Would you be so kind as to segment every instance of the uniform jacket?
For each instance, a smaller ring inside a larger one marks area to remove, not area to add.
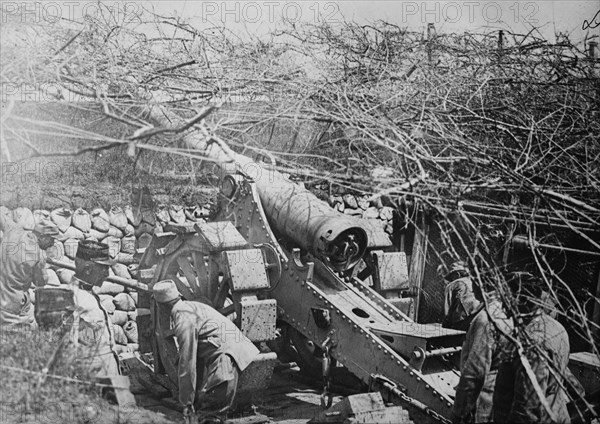
[[[194,402],[197,385],[197,358],[202,359],[206,365],[215,360],[222,354],[227,354],[232,357],[241,372],[258,356],[259,351],[254,345],[239,329],[234,323],[211,307],[203,303],[190,301],[179,301],[173,307],[171,314],[171,323],[179,348],[178,376],[179,398],[182,405],[187,405]]]
[[[0,243],[1,248],[0,285],[0,324],[25,323],[34,324],[33,310],[28,292],[32,285],[41,286],[47,284],[48,278],[45,268],[46,259],[45,252],[39,247],[37,239],[32,232],[13,225],[5,234]],[[24,319],[32,322],[23,322]]]
[[[472,280],[468,277],[462,277],[451,282],[445,287],[444,302],[444,314],[443,327],[467,331],[472,316],[478,312],[482,305],[480,301],[475,298],[472,287]]]
[[[526,356],[529,362],[548,404],[555,415],[556,420],[553,421],[542,404],[529,378],[526,373],[519,355],[514,350],[499,367],[494,396],[494,417],[497,422],[524,423],[570,423],[567,409],[568,397],[566,392],[560,387],[566,385],[563,376],[568,376],[568,364],[570,347],[567,333],[562,325],[545,313],[539,312],[536,316],[525,326],[520,337],[522,341]]]
[[[461,376],[457,387],[453,413],[456,422],[473,422],[477,423],[492,422],[492,409],[493,393],[498,369],[503,354],[507,349],[508,341],[505,335],[511,334],[512,322],[508,319],[496,294],[494,293],[489,296],[487,308],[482,310],[476,315],[471,324],[462,347],[461,360]]]

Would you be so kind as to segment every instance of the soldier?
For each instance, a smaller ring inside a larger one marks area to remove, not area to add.
[[[541,308],[539,300],[542,294],[543,281],[529,273],[520,272],[513,274],[509,282],[516,308],[516,314],[513,318],[522,350],[513,344],[509,353],[499,367],[493,399],[493,412],[495,422],[526,423],[570,423],[567,405],[569,399],[565,388],[569,381],[568,363],[570,346],[567,333],[562,325],[552,318]]]
[[[472,281],[463,262],[454,262],[451,266],[449,271],[444,276],[446,284],[444,295],[444,318],[442,324],[443,327],[467,331],[472,320],[482,307],[482,303],[476,299],[473,292]]]
[[[36,325],[34,315],[34,309],[28,291],[32,283],[36,286],[42,286],[47,283],[46,258],[45,250],[52,246],[56,237],[59,233],[58,229],[50,220],[42,220],[35,226],[33,231],[25,230],[15,225],[8,227],[1,243],[2,265],[0,269],[0,326],[13,326],[24,325],[35,329]]]
[[[476,314],[468,330],[461,354],[461,375],[456,391],[456,396],[452,412],[452,422],[457,423],[485,423],[493,421],[492,412],[493,393],[497,374],[502,355],[506,350],[508,343],[506,336],[510,334],[512,325],[505,312],[496,290],[483,295],[477,283],[474,284],[474,291],[476,298],[483,300],[483,296],[486,296],[486,307]]]
[[[200,414],[200,422],[212,423],[219,422],[234,404],[239,375],[258,355],[259,351],[250,340],[243,335],[233,322],[208,305],[200,302],[182,300],[174,282],[170,280],[155,283],[153,289],[154,297],[162,312],[170,315],[171,325],[179,347],[178,377],[179,401],[184,407],[184,414],[190,422],[196,410]]]
[[[79,241],[75,259],[76,271],[70,283],[73,293],[75,308],[73,314],[73,320],[72,341],[79,344],[78,357],[88,362],[92,375],[98,377],[108,377],[120,374],[117,356],[114,350],[114,339],[110,320],[98,297],[91,289],[95,286],[100,286],[109,274],[109,266],[115,262],[109,259],[108,250],[108,245],[90,240]]]

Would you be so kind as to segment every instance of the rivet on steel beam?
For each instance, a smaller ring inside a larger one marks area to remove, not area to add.
[[[409,377],[410,375],[411,377],[415,375],[414,374],[412,371],[409,373]]]

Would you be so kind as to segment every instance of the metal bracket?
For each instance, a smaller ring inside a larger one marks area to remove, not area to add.
[[[319,308],[311,308],[312,315],[314,320],[317,327],[323,329],[328,328],[331,324],[331,315],[329,309]]]

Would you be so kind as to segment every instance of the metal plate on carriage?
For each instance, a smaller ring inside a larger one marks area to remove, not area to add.
[[[226,251],[222,253],[231,282],[231,288],[233,292],[251,290],[265,289],[269,287],[269,281],[267,277],[262,251],[259,249],[240,249],[242,250]]]
[[[265,300],[247,300],[240,302],[239,310],[240,320],[240,327],[243,333],[252,341],[261,341],[274,340],[276,336],[277,303],[275,299],[267,299]]]
[[[194,225],[198,233],[203,250],[205,249],[210,252],[242,247],[248,244],[247,242],[230,221],[218,221],[220,222],[202,223],[197,223]]]
[[[403,252],[384,252],[379,250],[372,253],[374,261],[377,267],[377,271],[378,278],[375,279],[375,291],[399,290],[408,288],[409,282],[406,254]]]

